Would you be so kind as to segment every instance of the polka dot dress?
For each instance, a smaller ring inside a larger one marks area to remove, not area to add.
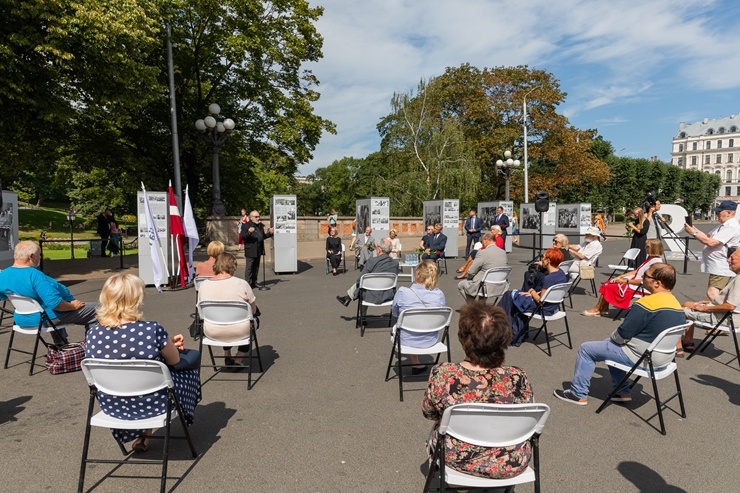
[[[140,321],[125,324],[115,328],[107,328],[97,324],[91,327],[86,333],[86,357],[102,359],[144,359],[164,361],[160,353],[169,340],[168,334],[162,326],[155,322]],[[132,397],[114,397],[97,390],[97,399],[102,411],[106,414],[120,419],[129,420],[146,419],[166,412],[168,392],[164,389],[152,394]],[[199,369],[179,371],[171,371],[176,393],[189,425],[193,422],[195,406],[202,399]],[[113,429],[113,436],[120,443],[126,443],[137,438],[143,434],[144,430],[123,430]]]

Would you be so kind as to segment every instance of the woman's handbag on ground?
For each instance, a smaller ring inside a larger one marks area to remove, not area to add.
[[[69,343],[51,344],[47,345],[46,369],[53,375],[78,371],[81,369],[81,362],[85,355],[85,342],[78,342],[76,343]]]

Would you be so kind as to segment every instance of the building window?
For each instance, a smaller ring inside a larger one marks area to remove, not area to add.
[[[721,164],[721,154],[717,154],[716,156],[715,163],[716,164]]]
[[[733,173],[731,169],[727,169],[729,170],[726,170],[726,180],[724,180],[728,183],[732,183],[732,179]]]
[[[705,158],[705,163],[703,163],[707,165],[710,164],[710,155],[706,155]]]
[[[727,157],[727,162],[729,163],[733,163],[734,154],[728,154]]]
[[[678,152],[683,152],[684,148],[683,144],[679,144],[679,148]]]
[[[686,138],[686,136],[685,132],[680,132],[679,137],[680,138]]]
[[[691,159],[691,164],[695,166],[696,164],[697,166],[697,156],[692,156]]]
[[[732,187],[728,186],[726,186],[725,189],[725,196],[731,196],[731,191]]]
[[[725,133],[725,129],[724,127],[720,127],[718,130],[719,135],[720,134],[724,134]]]
[[[697,150],[697,142],[693,142],[692,147],[693,150]]]
[[[707,141],[705,145],[706,150],[707,149],[711,149],[711,142],[709,141]]]
[[[717,147],[718,149],[722,148],[722,140],[719,140],[717,143]]]
[[[707,135],[713,135],[714,133],[714,129],[710,128],[707,131]]]
[[[682,166],[683,164],[683,159],[684,158],[681,157],[677,158],[677,164],[678,166]]]
[[[737,132],[737,127],[735,126],[731,126],[730,128],[730,132],[733,133]]]
[[[728,145],[730,148],[734,147],[734,139],[729,139],[729,141]]]
[[[740,195],[740,187],[737,187],[737,191],[736,195]]]

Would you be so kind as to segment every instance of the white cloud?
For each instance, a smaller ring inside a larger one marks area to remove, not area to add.
[[[740,10],[732,0],[668,0],[605,2],[586,0],[532,0],[524,2],[474,0],[463,2],[436,0],[321,0],[313,2],[326,8],[317,26],[325,41],[323,59],[310,67],[321,81],[321,99],[316,105],[318,114],[337,123],[338,135],[323,137],[312,162],[300,171],[305,174],[349,154],[361,158],[379,148],[376,126],[380,118],[387,114],[392,93],[413,90],[421,79],[442,74],[446,67],[469,63],[479,68],[506,65],[527,65],[552,72],[569,95],[561,111],[568,117],[587,120],[587,127],[603,122],[588,119],[589,112],[605,106],[633,121],[626,108],[641,102],[669,98],[679,88],[702,92],[740,87],[740,33],[736,28]]]

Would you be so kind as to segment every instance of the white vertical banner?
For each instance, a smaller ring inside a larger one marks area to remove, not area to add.
[[[195,271],[193,263],[193,253],[199,242],[199,237],[193,211],[189,197],[188,191],[189,187],[186,184],[185,195],[185,200],[183,218],[185,232],[188,239],[189,248],[188,249],[188,264],[189,276],[193,279],[195,275]]]

